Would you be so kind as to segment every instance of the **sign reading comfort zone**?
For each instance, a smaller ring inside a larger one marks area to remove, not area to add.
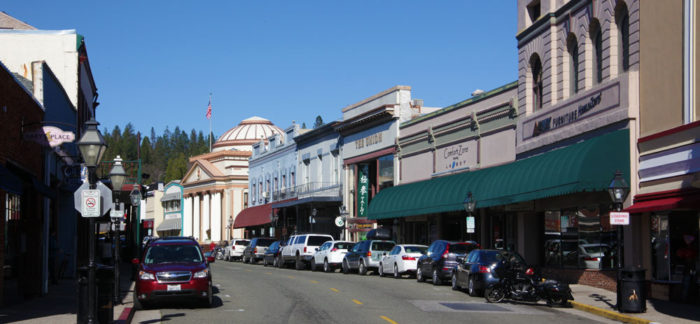
[[[522,136],[524,140],[530,139],[588,118],[612,108],[619,106],[620,102],[620,84],[616,83],[590,94],[568,104],[552,110],[544,114],[538,114],[530,119],[524,121],[522,129]]]
[[[468,168],[466,167],[472,168],[476,165],[477,159],[477,140],[471,140],[439,148],[435,152],[435,162],[436,173],[457,169]]]

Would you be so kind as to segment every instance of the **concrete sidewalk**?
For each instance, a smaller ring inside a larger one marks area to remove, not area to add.
[[[78,300],[77,279],[61,279],[58,284],[49,285],[49,290],[48,294],[43,296],[22,302],[9,305],[0,309],[0,323],[35,323],[39,324],[54,323],[77,323],[77,318]],[[131,309],[132,301],[133,282],[131,279],[131,264],[127,263],[122,263],[120,267],[120,288],[122,304],[114,305],[114,318],[115,322],[127,323],[128,316],[133,316],[133,310]]]
[[[607,318],[623,322],[632,323],[674,323],[698,323],[700,320],[700,307],[695,305],[656,300],[647,300],[647,310],[643,313],[620,313],[615,309],[616,299],[616,293],[604,289],[583,285],[570,285],[575,300],[571,303],[574,308]]]

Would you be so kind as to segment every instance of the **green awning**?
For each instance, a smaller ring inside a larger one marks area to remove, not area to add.
[[[616,170],[620,170],[629,182],[630,159],[629,150],[629,131],[625,129],[609,133],[583,142],[504,165],[432,179],[384,189],[369,202],[368,219],[383,219],[464,210],[463,202],[471,191],[477,208],[502,205],[580,192],[606,191],[609,184]]]

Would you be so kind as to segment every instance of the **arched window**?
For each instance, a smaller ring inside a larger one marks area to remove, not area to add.
[[[629,15],[628,10],[626,5],[623,1],[619,1],[615,11],[616,11],[615,17],[617,26],[618,36],[618,61],[620,67],[620,71],[624,71],[626,72],[629,68]]]
[[[602,33],[601,29],[600,24],[597,19],[592,19],[590,26],[590,36],[593,53],[593,76],[594,84],[601,83],[603,79],[603,75],[602,71],[603,67],[603,54]]]
[[[542,70],[542,65],[538,55],[534,54],[530,60],[530,64],[532,75],[532,89],[531,91],[533,99],[533,110],[540,110],[543,106],[543,93]]]
[[[578,42],[575,35],[570,34],[567,40],[567,50],[569,57],[569,83],[570,95],[575,95],[579,90],[579,47]]]

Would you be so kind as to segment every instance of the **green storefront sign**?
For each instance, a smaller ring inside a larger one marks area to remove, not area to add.
[[[369,200],[369,164],[359,164],[358,167],[358,191],[357,200],[358,212],[357,217],[367,217],[367,213]]]

